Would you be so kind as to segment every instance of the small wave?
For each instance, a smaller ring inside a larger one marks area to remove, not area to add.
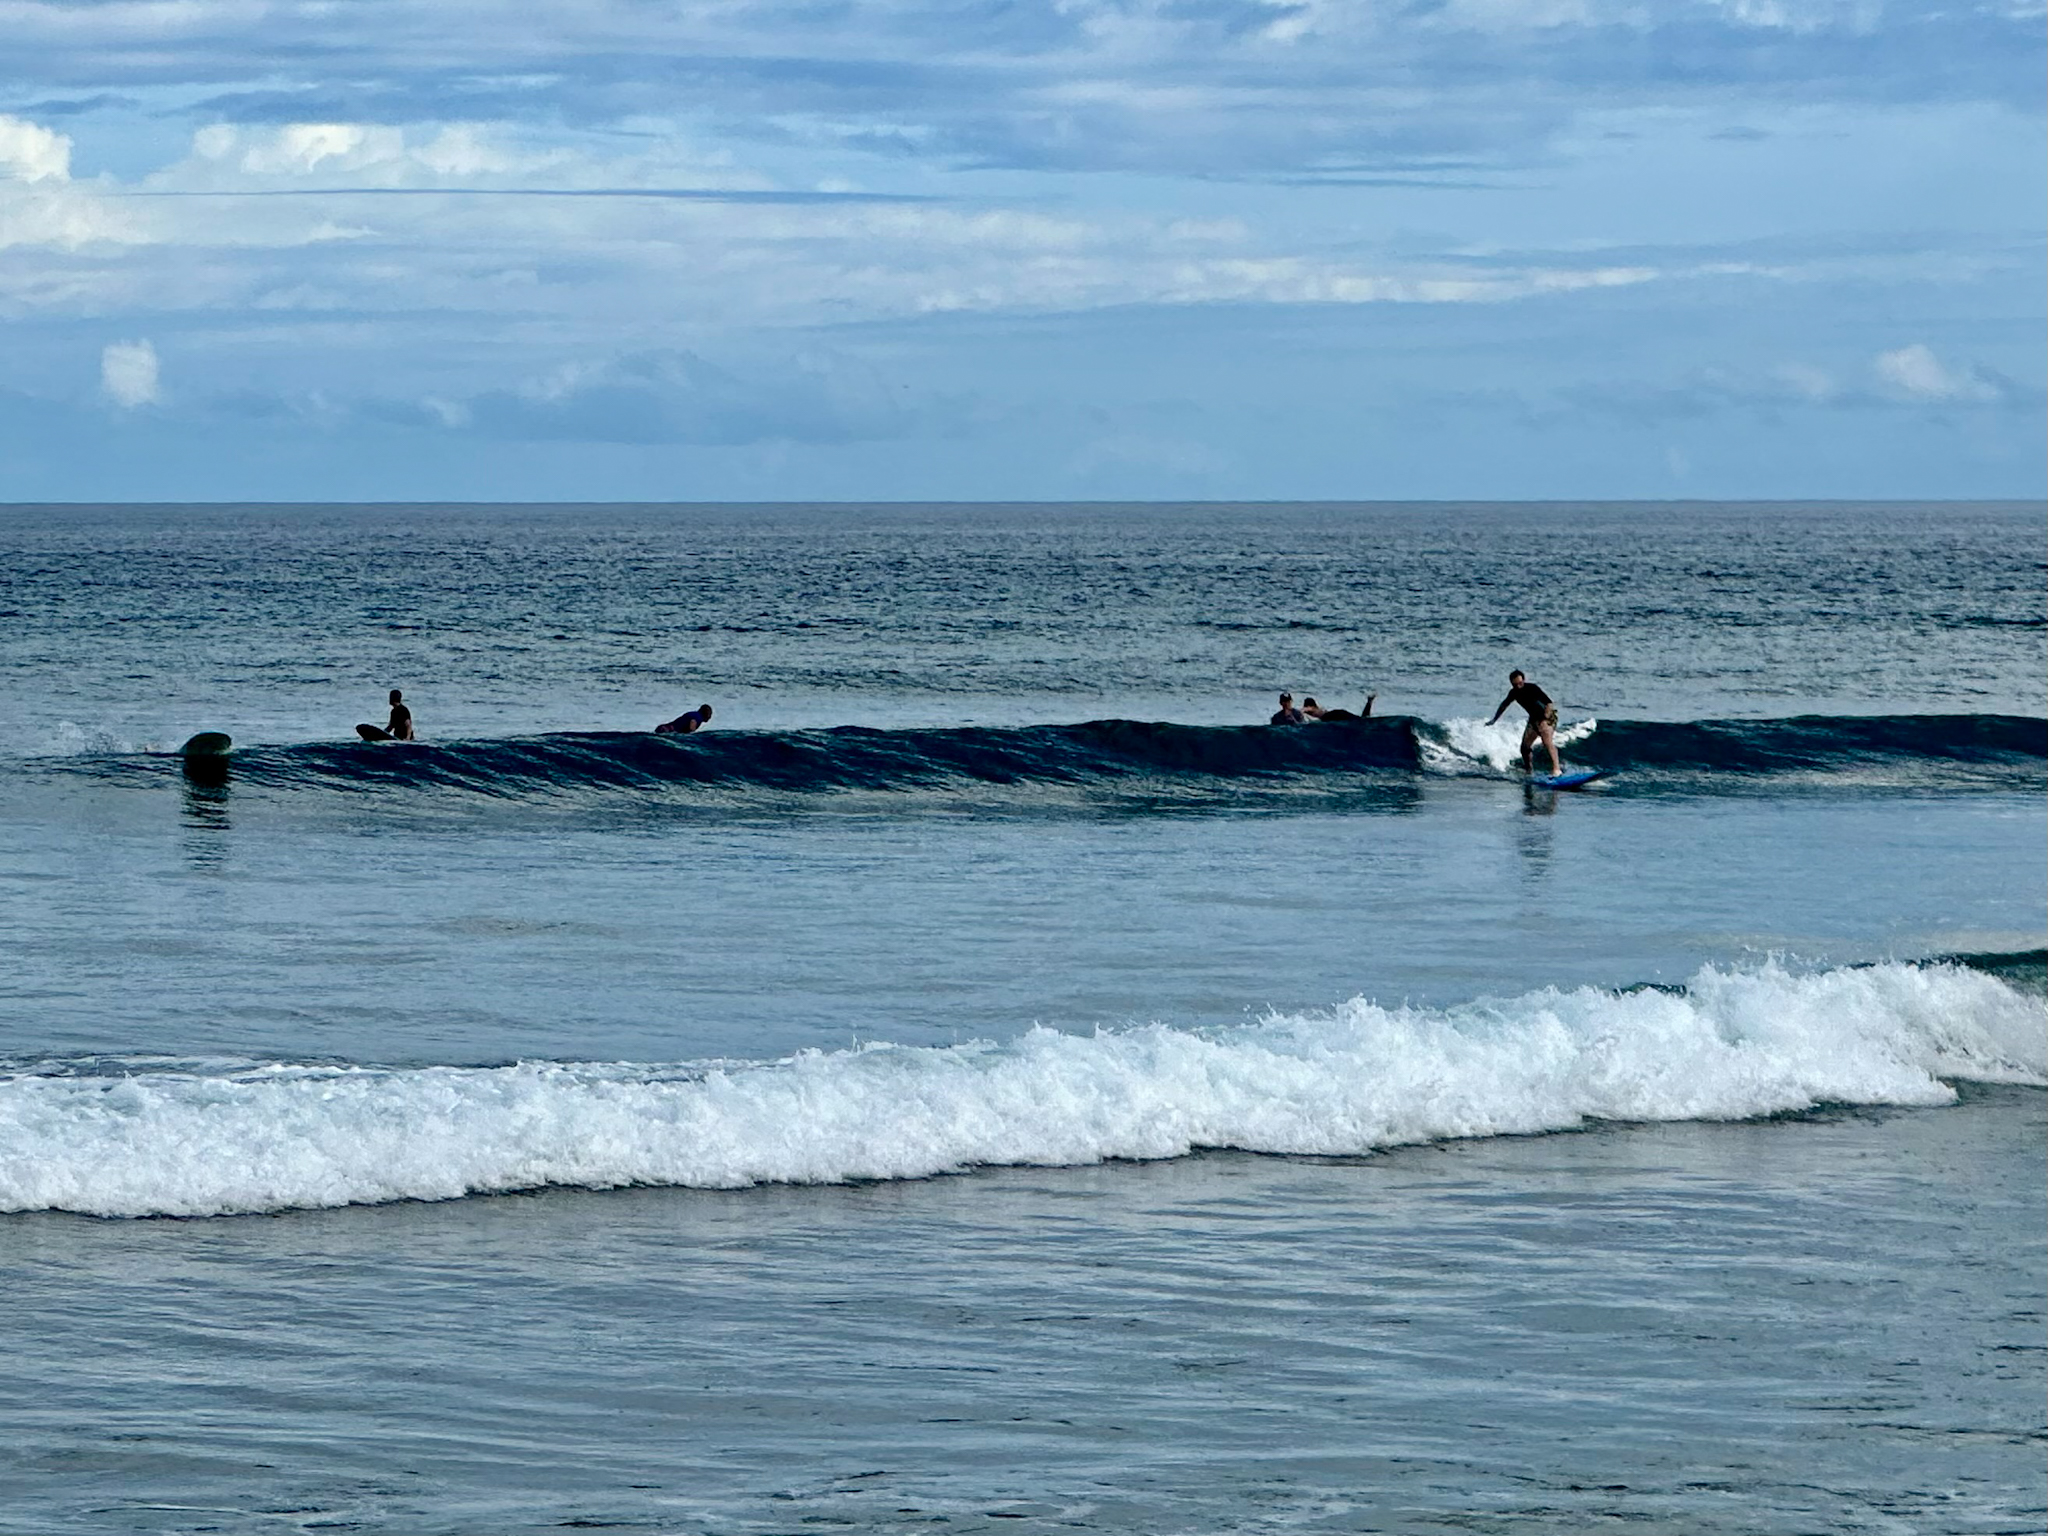
[[[886,794],[978,792],[1000,800],[1048,790],[1149,802],[1266,796],[1386,796],[1407,805],[1422,777],[1511,775],[1521,734],[1516,724],[1392,717],[1290,728],[1200,726],[1121,720],[1021,727],[880,728],[710,732],[684,737],[639,732],[565,733],[500,739],[392,744],[328,743],[240,748],[230,760],[234,784],[290,790],[451,790],[506,799],[558,798],[622,791],[715,799],[726,804],[859,792]],[[1690,792],[1790,776],[1926,786],[2039,788],[2048,774],[2048,721],[2024,717],[1958,715],[1670,722],[1587,720],[1565,723],[1557,738],[1571,765],[1625,772],[1623,792]],[[53,770],[127,778],[175,771],[174,759],[109,754],[59,760]]]
[[[102,1216],[207,1216],[464,1196],[556,1186],[725,1188],[931,1177],[991,1165],[1061,1166],[1181,1156],[1206,1147],[1281,1154],[1354,1155],[1431,1140],[1559,1131],[1609,1121],[1737,1120],[1842,1104],[1939,1105],[1954,1100],[1953,1080],[2048,1083],[2048,1009],[1983,970],[1891,963],[1798,976],[1776,966],[1743,973],[1706,968],[1682,991],[1545,990],[1447,1009],[1387,1008],[1360,998],[1327,1010],[1199,1033],[1153,1025],[1076,1036],[1039,1028],[1012,1041],[943,1047],[877,1046],[749,1064],[545,1064],[407,1069],[279,1064],[44,1063],[0,1077],[0,1211],[62,1210]]]
[[[569,733],[488,741],[387,744],[321,744],[244,750],[234,757],[235,781],[286,788],[456,788],[497,796],[573,794],[591,790],[706,791],[727,795],[942,791],[966,788],[1073,787],[1168,795],[1237,782],[1315,781],[1390,770],[1413,773],[1421,763],[1409,721],[1392,719],[1278,731],[1266,726],[1206,727],[1114,720],[1055,726],[882,729],[855,726],[782,732],[722,732],[668,737],[649,733]]]
[[[1782,719],[1675,722],[1618,721],[1604,724],[1573,755],[1585,765],[1618,769],[1700,769],[1752,775],[1797,772],[1845,772],[1876,766],[1910,766],[1922,769],[2015,768],[2037,777],[2048,762],[2048,720],[2013,715],[1806,716]]]

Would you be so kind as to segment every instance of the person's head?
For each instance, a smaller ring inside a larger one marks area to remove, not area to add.
[[[402,697],[402,690],[394,688],[389,691],[389,702],[393,705],[397,705],[401,703]]]
[[[697,712],[700,721],[708,721],[711,717],[713,712],[711,704],[706,703],[700,705]]]
[[[1303,712],[1310,714],[1320,713],[1320,706],[1313,696],[1304,697],[1302,705]]]
[[[1511,686],[1520,686],[1525,680],[1525,674],[1519,670],[1515,670],[1510,672],[1508,680]]]
[[[1279,703],[1282,708],[1291,708],[1293,704],[1293,696],[1288,692],[1282,692],[1279,696]]]

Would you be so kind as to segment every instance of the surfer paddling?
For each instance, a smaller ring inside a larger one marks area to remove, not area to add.
[[[1301,707],[1302,713],[1311,721],[1332,723],[1355,722],[1371,717],[1377,693],[1368,693],[1361,712],[1355,713],[1341,708],[1333,709],[1323,709],[1312,696],[1305,698]]]
[[[1509,674],[1510,691],[1487,724],[1494,724],[1511,705],[1520,705],[1527,712],[1527,721],[1520,744],[1520,760],[1525,773],[1533,771],[1533,747],[1540,740],[1548,754],[1553,778],[1562,775],[1562,769],[1555,742],[1555,730],[1558,723],[1558,708],[1544,690],[1527,680],[1523,672],[1516,670]]]
[[[713,712],[712,706],[706,702],[694,710],[686,711],[674,719],[661,723],[654,728],[657,734],[684,734],[693,733],[703,728],[711,719]]]

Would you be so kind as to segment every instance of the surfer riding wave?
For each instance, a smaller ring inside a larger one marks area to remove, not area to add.
[[[1491,726],[1512,705],[1520,705],[1527,712],[1527,721],[1519,747],[1521,765],[1525,773],[1533,772],[1533,749],[1539,739],[1547,752],[1553,778],[1563,775],[1555,740],[1558,713],[1556,705],[1545,691],[1527,680],[1523,672],[1516,670],[1509,674],[1510,690],[1487,723]]]

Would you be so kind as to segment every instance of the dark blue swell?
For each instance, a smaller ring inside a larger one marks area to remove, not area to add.
[[[1010,728],[841,728],[782,732],[710,731],[686,737],[642,733],[565,733],[516,738],[385,744],[344,742],[238,748],[229,761],[233,783],[289,790],[443,788],[518,800],[613,790],[709,795],[727,801],[844,791],[903,792],[1064,787],[1130,797],[1241,799],[1246,793],[1412,795],[1427,776],[1503,776],[1480,761],[1456,756],[1440,726],[1403,716],[1363,722],[1286,728],[1197,726],[1117,720]],[[1608,769],[1603,793],[1695,793],[1795,776],[1909,786],[2048,787],[2048,721],[2029,717],[1952,715],[1679,722],[1607,721],[1565,751],[1570,766]],[[70,759],[71,771],[120,774],[163,771],[165,759]]]
[[[981,785],[1115,786],[1139,791],[1229,780],[1315,779],[1381,770],[1415,771],[1421,764],[1410,721],[1390,720],[1279,730],[1267,727],[1204,727],[1123,721],[1015,728],[835,729],[786,732],[709,732],[686,737],[633,733],[578,733],[440,744],[323,744],[251,750],[234,758],[238,781],[294,786],[324,784],[366,788],[388,785],[445,786],[509,795],[592,787],[647,789],[694,786],[791,792],[924,790]]]
[[[2038,773],[2048,761],[2048,720],[2004,715],[1897,715],[1889,716],[1806,716],[1783,719],[1678,722],[1603,721],[1593,734],[1569,749],[1573,764],[1614,770],[1691,769],[1748,774],[1851,772],[1872,767],[2005,769]]]

